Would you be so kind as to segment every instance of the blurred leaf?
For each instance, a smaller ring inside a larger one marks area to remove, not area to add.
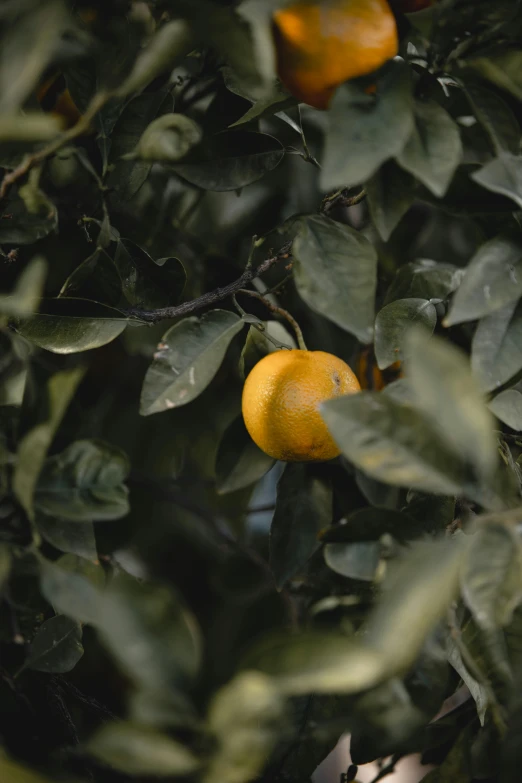
[[[41,297],[47,274],[47,263],[42,257],[36,256],[32,260],[22,271],[17,280],[16,285],[12,293],[8,295],[4,294],[0,295],[0,313],[12,316],[22,316],[31,314],[38,309],[38,304]]]
[[[447,642],[447,653],[449,662],[459,675],[468,689],[475,702],[481,726],[484,726],[486,712],[489,702],[487,691],[470,673],[463,662],[459,648],[454,640],[448,635]]]
[[[429,495],[424,493],[414,492],[408,493],[407,504],[404,508],[403,511],[413,518],[416,522],[420,530],[427,533],[436,534],[442,534],[453,521],[455,517],[455,497],[450,497]]]
[[[3,594],[4,587],[8,580],[12,564],[10,548],[6,544],[0,543],[0,595]]]
[[[67,520],[48,516],[44,514],[37,514],[36,523],[38,531],[47,542],[62,552],[77,555],[91,561],[97,560],[97,551],[93,524],[88,522],[78,525]]]
[[[42,593],[56,611],[76,621],[97,626],[101,599],[101,592],[103,572],[100,566],[96,566],[80,558],[71,561],[67,555],[55,563],[42,559],[41,564],[40,584]],[[80,561],[84,567],[73,568],[73,565],[79,566]]]
[[[161,264],[155,261],[140,247],[129,240],[124,239],[117,243],[114,263],[120,275],[124,295],[129,303],[134,307],[148,309],[155,309],[174,305],[179,301],[186,281],[186,274],[182,263],[176,258],[161,259]]]
[[[434,100],[420,101],[415,102],[415,123],[412,134],[397,156],[399,164],[417,178],[437,196],[442,198],[462,157],[462,148],[458,127],[447,112]]]
[[[134,152],[129,154],[142,160],[165,162],[176,162],[185,157],[192,148],[199,144],[202,138],[202,132],[199,126],[190,118],[178,113],[167,113],[156,119],[147,127],[142,135]]]
[[[346,544],[359,543],[378,542],[383,535],[388,534],[400,542],[406,542],[425,534],[426,530],[422,524],[406,513],[382,507],[366,507],[357,510],[348,515],[342,524],[335,525],[323,531],[320,536],[320,541]]]
[[[218,746],[203,779],[207,781],[225,780],[231,783],[247,783],[257,777],[265,765],[273,748],[279,739],[283,723],[285,705],[281,694],[270,678],[258,672],[246,671],[239,674],[215,694],[209,706],[208,715],[208,727],[217,739]]]
[[[481,387],[486,391],[495,390],[516,375],[522,367],[522,307],[513,302],[505,306],[492,314],[481,319],[474,334],[472,342],[471,364],[474,373]]]
[[[163,728],[167,726],[175,728],[184,727],[194,728],[198,725],[199,718],[194,707],[186,695],[180,691],[176,691],[172,688],[167,691],[163,690],[159,692],[141,688],[130,695],[129,711],[131,720],[138,724]]]
[[[176,19],[161,26],[147,45],[139,54],[135,61],[131,71],[117,91],[118,97],[124,97],[143,88],[159,75],[168,70],[172,70],[178,60],[190,52],[195,46],[194,35],[190,27],[184,20]]]
[[[58,224],[58,210],[53,206],[39,206],[36,212],[29,212],[22,198],[18,195],[8,202],[4,211],[0,218],[0,244],[25,245],[31,244],[48,235],[56,229]]]
[[[33,497],[40,473],[48,450],[52,442],[54,435],[83,376],[84,372],[82,368],[61,371],[53,375],[48,382],[46,391],[47,405],[43,419],[25,434],[18,446],[17,460],[13,476],[13,490],[17,498],[30,518],[33,514]]]
[[[498,86],[514,95],[518,100],[522,100],[522,80],[520,75],[522,67],[522,51],[512,50],[503,51],[498,55],[486,57],[478,57],[469,61],[468,64],[475,69],[484,77]]]
[[[365,188],[371,217],[383,241],[387,241],[402,218],[411,206],[415,197],[415,181],[412,176],[403,169],[393,160],[389,160],[382,165],[365,184]]]
[[[173,170],[190,183],[205,190],[222,192],[239,189],[255,182],[278,166],[285,154],[283,145],[276,139],[270,135],[241,130],[224,132],[214,136],[194,152],[194,159],[172,165]]]
[[[482,245],[470,261],[461,284],[454,296],[450,310],[444,321],[446,326],[476,319],[489,314],[518,299],[522,293],[522,245],[513,238],[506,236],[498,236]]]
[[[449,294],[458,288],[464,274],[464,270],[450,264],[440,263],[426,258],[403,265],[399,268],[385,298],[385,305],[399,299],[415,298],[430,299],[446,299]]]
[[[11,783],[52,783],[51,779],[42,776],[26,767],[6,758],[2,755],[0,758],[0,778]]]
[[[434,305],[425,299],[398,299],[384,307],[377,315],[375,323],[375,332],[374,349],[379,369],[385,369],[396,362],[404,359],[405,340],[408,332],[414,324],[421,324],[426,327],[426,335],[430,334],[435,327],[437,320],[437,313]]]
[[[149,689],[160,691],[193,679],[198,672],[201,658],[201,642],[199,632],[194,620],[174,593],[167,588],[159,585],[141,582],[129,578],[119,583],[113,582],[106,591],[96,619],[96,625],[103,641],[125,673],[137,683]]]
[[[437,767],[430,772],[423,778],[422,783],[469,783],[470,779],[470,775],[467,758],[470,740],[470,730],[464,729],[444,760],[441,765]]]
[[[61,127],[58,117],[48,116],[35,112],[28,113],[20,114],[3,115],[0,121],[0,143],[12,141],[17,143],[24,142],[26,143],[44,141],[54,137],[59,134]]]
[[[288,348],[297,348],[296,342],[285,326],[277,321],[267,321],[263,323],[265,331],[261,331],[254,326],[250,326],[247,335],[245,343],[241,353],[239,367],[242,378],[246,377],[256,363],[269,353],[273,352],[284,346]],[[271,340],[275,340],[275,344]]]
[[[311,308],[366,343],[371,342],[373,327],[377,264],[377,255],[374,248],[363,235],[348,226],[321,216],[311,216],[299,219],[297,236],[293,244],[293,255],[297,262],[293,270],[299,294]],[[343,296],[339,297],[339,290],[343,290]]]
[[[515,607],[522,601],[522,546],[519,537],[514,530],[506,525],[484,522],[470,539],[469,551],[462,570],[461,579],[463,599],[473,615],[478,626],[485,631],[491,631],[510,623]]]
[[[162,777],[181,776],[193,773],[201,764],[188,748],[170,737],[153,729],[128,722],[119,721],[107,724],[98,730],[87,744],[86,750],[103,763],[119,771],[130,775],[143,776],[148,775]]]
[[[490,137],[493,147],[497,153],[503,150],[514,154],[518,153],[520,145],[520,129],[517,119],[506,102],[495,92],[478,83],[465,81],[465,93],[478,120]]]
[[[257,481],[269,471],[274,464],[274,460],[263,452],[253,441],[247,431],[242,418],[238,417],[232,423],[225,432],[220,442],[216,457],[216,471],[217,491],[221,494],[230,493],[251,485]]]
[[[338,574],[353,579],[373,581],[380,559],[380,552],[381,548],[379,543],[367,541],[353,544],[331,543],[326,544],[324,548],[324,558],[327,565]]]
[[[244,325],[243,320],[233,313],[217,309],[206,313],[200,318],[194,316],[184,319],[169,329],[162,338],[152,364],[146,374],[141,395],[141,415],[148,415],[187,404],[197,397],[208,385],[221,365],[227,349],[234,336],[240,332]]]
[[[326,137],[323,166],[321,174],[321,187],[325,192],[340,187],[352,187],[364,182],[374,174],[382,163],[400,153],[411,134],[414,124],[409,66],[401,58],[395,58],[382,68],[376,81],[376,94],[367,94],[364,80],[347,81],[336,92],[329,108],[329,129]]]
[[[378,392],[362,392],[356,395],[342,397],[322,404],[321,412],[334,438],[347,458],[370,476],[390,484],[415,488],[430,492],[453,495],[461,493],[466,477],[464,466],[453,452],[448,449],[425,416],[410,406],[399,404]]]
[[[313,473],[314,469],[304,463],[287,463],[277,486],[277,501],[270,532],[270,566],[275,578],[276,584],[279,589],[303,566],[318,547],[318,532],[331,523],[332,513],[332,490],[328,483]]]
[[[71,671],[82,656],[84,651],[81,643],[82,631],[78,623],[63,615],[56,615],[42,624],[32,642],[26,666],[31,669],[48,673],[65,673]]]
[[[35,507],[44,513],[72,521],[86,522],[119,518],[129,513],[128,490],[124,482],[129,471],[129,462],[125,453],[104,441],[80,440],[74,442],[64,451],[47,459],[41,472],[35,492]]]
[[[63,297],[41,301],[40,313],[28,319],[17,322],[16,329],[24,337],[42,348],[60,354],[76,353],[100,347],[112,341],[123,332],[127,325],[128,319],[118,310],[99,303],[83,299]]]
[[[516,203],[519,208],[522,208],[522,156],[514,155],[508,152],[501,152],[496,158],[477,171],[472,174],[472,178],[479,184],[491,191],[505,196],[512,199]]]
[[[513,388],[500,393],[489,403],[488,407],[497,418],[512,429],[516,431],[522,431],[522,394]]]
[[[469,368],[468,358],[461,350],[437,337],[427,342],[423,331],[414,330],[408,336],[408,356],[407,375],[415,394],[415,404],[431,421],[445,441],[465,461],[474,467],[477,476],[488,482],[494,477],[497,461],[496,441],[493,431],[493,420]]]

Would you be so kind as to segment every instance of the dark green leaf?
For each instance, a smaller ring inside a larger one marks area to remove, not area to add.
[[[12,201],[8,202],[3,213],[0,217],[0,244],[25,245],[31,244],[46,236],[56,229],[58,222],[58,212],[56,208],[47,206],[38,207],[38,211],[33,213],[29,212],[21,197],[15,197]]]
[[[6,758],[3,755],[0,759],[0,773],[1,779],[8,781],[11,783],[52,783],[51,779],[42,776],[32,771],[28,768]]]
[[[489,408],[496,417],[515,431],[522,431],[522,394],[513,388],[499,393],[489,404]]]
[[[87,751],[103,763],[129,775],[166,777],[187,775],[194,772],[201,764],[188,748],[165,734],[144,726],[121,721],[106,724],[90,739],[86,747]]]
[[[186,156],[192,148],[199,144],[202,138],[202,132],[199,126],[190,118],[178,113],[168,113],[154,120],[145,130],[135,150],[132,155],[142,160],[165,162],[177,162]]]
[[[0,313],[11,316],[25,316],[31,314],[37,309],[44,285],[47,274],[47,263],[42,257],[36,256],[21,273],[18,278],[14,289],[11,294],[4,294],[0,295]]]
[[[80,352],[100,347],[112,341],[123,332],[127,325],[128,320],[120,311],[99,303],[77,298],[57,298],[42,301],[39,314],[17,323],[17,331],[24,337],[39,346],[55,353],[64,354]]]
[[[400,542],[406,542],[425,534],[426,530],[422,524],[406,513],[382,507],[366,507],[349,514],[342,524],[333,526],[324,531],[320,537],[321,541],[337,543],[357,543],[378,542],[383,535],[388,534]]]
[[[478,120],[490,137],[494,149],[498,154],[501,150],[515,154],[519,152],[520,140],[520,128],[517,120],[507,103],[495,92],[478,83],[465,83],[465,93]]]
[[[513,302],[505,306],[492,314],[481,319],[473,336],[471,360],[473,371],[481,386],[486,391],[494,390],[506,382],[522,369],[522,307]]]
[[[244,326],[243,320],[231,312],[220,310],[213,310],[199,318],[192,316],[181,321],[167,331],[160,342],[153,362],[146,374],[141,395],[141,415],[148,415],[184,405],[196,398],[208,385],[220,367],[228,347],[234,337]]]
[[[238,417],[226,430],[218,448],[216,459],[216,473],[217,489],[220,494],[224,494],[236,491],[252,484],[259,480],[274,465],[274,460],[263,452],[252,440],[247,431],[242,418]]]
[[[192,728],[198,726],[198,716],[194,707],[185,693],[171,689],[167,691],[163,690],[159,692],[141,688],[131,694],[129,708],[130,720],[142,725],[153,726],[161,728],[167,726],[175,728],[186,727]]]
[[[80,264],[68,277],[60,290],[59,297],[78,300],[94,300],[104,305],[115,306],[121,302],[122,286],[123,282],[111,256],[101,246],[102,229],[99,235],[97,249]]]
[[[297,346],[294,339],[283,325],[277,321],[267,321],[262,323],[264,327],[263,332],[254,326],[250,326],[240,359],[240,372],[244,379],[256,363],[268,354],[280,349],[281,347],[290,348],[296,348]]]
[[[294,274],[299,293],[310,307],[366,343],[372,340],[377,263],[377,255],[375,249],[362,234],[347,226],[324,217],[312,216],[298,220],[298,233],[293,245],[293,254],[297,261]],[[341,289],[344,296],[338,296]]]
[[[253,120],[271,116],[294,106],[297,104],[297,100],[284,88],[280,82],[275,82],[269,93],[264,97],[254,102],[250,109],[238,120],[229,126],[234,127],[244,124]],[[228,89],[242,97],[249,99],[249,95],[241,95],[241,86],[236,84],[233,72],[224,67],[223,71],[224,79]]]
[[[323,480],[314,474],[313,468],[303,463],[288,463],[277,485],[277,500],[270,533],[270,564],[278,587],[282,587],[286,581],[292,577],[296,571],[303,567],[318,546],[318,532],[331,523],[332,509],[332,492],[330,486]]]
[[[431,333],[435,327],[437,320],[437,315],[435,306],[425,299],[398,299],[384,307],[377,315],[375,323],[375,330],[374,349],[379,369],[385,369],[396,362],[404,360],[405,339],[408,332],[414,324],[421,324],[426,327],[427,336]]]
[[[522,245],[513,238],[506,236],[498,236],[483,245],[472,258],[467,268],[463,279],[453,299],[450,310],[445,320],[447,326],[476,319],[489,314],[518,299],[522,293]]]
[[[373,581],[380,559],[380,543],[367,541],[353,544],[332,543],[326,544],[324,548],[324,558],[327,565],[335,572],[349,578],[353,579]]]
[[[365,188],[370,212],[373,222],[383,240],[387,241],[402,218],[413,203],[415,196],[415,182],[412,176],[402,169],[393,159],[385,162],[365,184]]]
[[[448,661],[457,672],[466,686],[469,690],[475,702],[479,719],[482,726],[484,725],[486,711],[488,707],[489,700],[487,690],[470,673],[464,664],[460,650],[454,639],[448,635],[447,642],[447,651]]]
[[[398,299],[412,298],[433,299],[444,299],[458,287],[464,275],[464,270],[450,264],[440,263],[425,258],[400,267],[386,295],[385,305]]]
[[[182,163],[175,164],[171,167],[187,181],[196,186],[211,191],[224,191],[237,190],[261,179],[264,175],[278,166],[284,156],[284,148],[274,137],[264,134],[242,131],[229,131],[217,135],[207,141],[203,148],[194,153],[194,158]]]
[[[413,129],[414,120],[409,67],[402,59],[396,58],[385,65],[376,81],[376,93],[372,95],[367,94],[364,82],[356,80],[347,82],[336,91],[329,110],[330,125],[326,140],[323,167],[321,174],[321,186],[325,192],[340,187],[355,186],[368,180],[377,170],[382,163],[398,154],[406,143]]]
[[[10,550],[8,546],[2,543],[0,546],[0,594],[2,594],[5,585],[9,577],[10,572],[12,563],[11,558],[11,554]]]
[[[521,77],[522,67],[522,51],[514,50],[508,50],[496,55],[488,57],[479,57],[469,61],[469,65],[474,68],[484,77],[504,90],[512,93],[518,100],[522,100],[522,81]]]
[[[97,558],[97,551],[93,524],[89,522],[78,525],[67,520],[48,516],[44,514],[38,514],[36,520],[37,528],[42,537],[53,546],[62,552],[80,556],[94,562]]]
[[[129,240],[124,239],[118,242],[114,260],[115,265],[120,274],[124,296],[133,307],[148,309],[162,308],[176,304],[180,299],[186,280],[185,270],[181,262],[176,258],[161,259],[161,263],[155,261],[140,247]]]
[[[31,669],[48,673],[65,673],[71,671],[82,656],[84,651],[81,643],[82,631],[78,623],[63,615],[56,615],[42,624],[33,640],[27,661],[26,666]]]
[[[67,554],[54,564],[49,561],[41,560],[41,589],[43,594],[53,606],[55,610],[78,622],[95,625],[98,621],[101,599],[101,590],[104,573],[100,566],[96,566],[85,560]]]
[[[401,166],[416,177],[438,197],[443,197],[462,156],[462,148],[458,127],[447,112],[435,101],[416,101],[415,106],[415,124],[412,134],[403,148],[396,157]]]
[[[48,459],[44,465],[35,492],[35,507],[46,514],[54,515],[70,521],[85,522],[120,518],[129,512],[128,491],[124,482],[130,469],[126,453],[103,441],[81,440],[73,443],[64,451]]]
[[[488,163],[482,168],[472,174],[472,178],[481,185],[491,191],[505,196],[513,200],[519,208],[522,208],[522,156],[514,155],[508,152],[501,152],[498,157]]]

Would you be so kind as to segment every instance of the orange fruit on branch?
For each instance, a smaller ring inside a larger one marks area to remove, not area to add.
[[[245,382],[242,399],[242,410],[246,427],[254,442],[266,453],[276,459],[292,462],[319,461],[329,460],[339,455],[340,451],[320,414],[319,407],[322,402],[343,395],[360,391],[360,385],[355,375],[346,363],[334,355],[321,351],[295,350],[279,350],[267,355],[253,367]]]
[[[273,28],[279,77],[290,92],[301,101],[320,109],[326,109],[337,87],[345,81],[371,73],[397,54],[398,48],[398,38],[395,18],[386,0],[302,0],[276,11],[273,16]]]

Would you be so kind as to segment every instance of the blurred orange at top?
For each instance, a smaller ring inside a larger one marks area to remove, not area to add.
[[[326,109],[337,87],[345,81],[371,73],[397,54],[398,40],[395,18],[386,0],[301,0],[274,13],[273,26],[279,76],[282,82],[296,98],[319,109]]]

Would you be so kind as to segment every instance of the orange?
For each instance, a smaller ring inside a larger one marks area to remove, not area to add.
[[[269,354],[256,364],[248,376],[243,389],[242,408],[245,425],[254,442],[266,453],[276,459],[290,462],[321,461],[332,459],[340,454],[340,450],[331,435],[319,411],[320,404],[332,398],[359,391],[360,386],[355,375],[346,363],[334,355],[321,351],[296,350],[282,350]]]
[[[279,77],[288,90],[299,100],[319,109],[326,109],[337,87],[345,81],[371,73],[397,54],[398,48],[398,38],[395,18],[386,0],[302,0],[273,13],[273,27]]]

